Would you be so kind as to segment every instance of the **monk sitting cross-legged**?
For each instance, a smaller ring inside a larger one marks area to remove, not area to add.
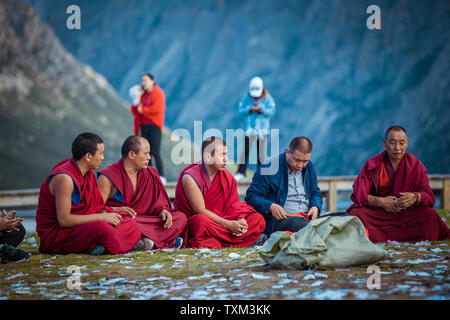
[[[106,251],[111,254],[125,253],[133,249],[137,249],[143,245],[140,241],[140,233],[134,219],[124,212],[115,212],[112,208],[105,206],[95,178],[93,170],[97,170],[103,159],[104,146],[101,137],[91,133],[82,133],[76,137],[72,145],[72,151],[73,157],[60,162],[53,169],[45,181],[40,190],[36,215],[36,230],[40,239],[39,252],[44,253],[58,253],[62,254],[75,253],[87,253],[98,255]]]
[[[167,192],[156,170],[148,165],[150,158],[150,145],[146,139],[138,136],[130,136],[124,142],[121,149],[122,157],[119,161],[99,171],[98,180],[99,188],[106,204],[119,210],[127,212],[136,217],[137,224],[142,234],[142,239],[145,244],[145,251],[154,248],[167,248],[172,247],[179,248],[186,245],[187,225],[187,217],[181,212],[177,211],[172,208]]]
[[[389,240],[404,242],[416,242],[424,240],[434,241],[449,239],[449,229],[433,207],[435,203],[434,195],[430,187],[425,167],[416,157],[406,151],[408,144],[408,138],[405,129],[399,126],[393,126],[386,131],[384,142],[385,150],[367,161],[354,183],[351,198],[354,203],[346,210],[350,215],[357,216],[368,230],[370,240],[374,242],[385,242]]]
[[[239,200],[236,181],[231,173],[226,169],[227,153],[227,146],[222,139],[215,137],[209,137],[202,144],[202,162],[191,164],[181,172],[176,189],[174,207],[188,215],[188,233],[189,245],[194,248],[203,247],[217,248],[228,247],[244,247],[253,244],[265,229],[265,220],[254,208]]]

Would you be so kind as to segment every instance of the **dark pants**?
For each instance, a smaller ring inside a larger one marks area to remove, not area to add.
[[[300,230],[305,227],[308,223],[308,222],[305,218],[297,217],[291,217],[281,220],[276,220],[274,223],[272,232],[281,231],[289,231],[294,233]]]
[[[160,153],[160,149],[162,133],[160,129],[156,125],[152,124],[141,125],[141,136],[147,139],[150,145],[150,149],[151,159],[148,165],[152,165],[152,159],[155,159],[156,164],[156,168],[160,176],[164,176],[163,168],[163,164]]]
[[[5,231],[1,231],[0,234],[0,244],[5,244],[5,243],[13,246],[16,247],[22,242],[26,233],[25,228],[21,224],[19,227],[18,225],[19,231],[13,230],[9,231],[9,232]]]
[[[249,162],[250,142],[250,138],[247,136],[245,136],[244,147],[244,163],[239,164],[238,171],[236,172],[241,173],[245,176],[247,167]],[[256,138],[257,156],[257,166],[259,167],[261,163],[260,146],[261,148],[262,139],[260,139]]]
[[[297,217],[291,217],[281,220],[276,220],[274,223],[272,232],[279,231],[285,231],[296,232],[300,230],[305,227],[308,223],[308,222],[305,218]],[[348,216],[350,215],[346,212],[333,212],[335,213],[330,213],[322,215],[319,215],[318,218],[321,218],[329,216],[333,217],[334,216]]]

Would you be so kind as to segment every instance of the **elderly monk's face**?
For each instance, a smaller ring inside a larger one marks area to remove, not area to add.
[[[138,153],[134,153],[134,156],[132,160],[134,165],[139,169],[146,169],[151,158],[150,153],[150,146],[147,140],[142,139],[140,143],[142,144]]]
[[[97,149],[94,155],[88,154],[88,156],[89,162],[88,160],[89,165],[92,170],[97,170],[100,166],[104,158],[103,154],[104,152],[104,145],[102,142],[101,144],[97,144]]]
[[[383,142],[389,157],[389,159],[394,160],[401,160],[404,155],[408,146],[408,139],[404,131],[398,130],[391,130],[388,134],[386,139],[383,140]]]
[[[153,80],[147,75],[145,75],[141,77],[141,83],[142,87],[145,91],[150,92],[153,90],[154,84],[154,80]]]
[[[214,152],[210,153],[206,152],[204,160],[205,164],[212,166],[215,170],[219,171],[223,171],[226,167],[227,162],[228,152],[227,146],[225,146],[221,143],[216,143],[218,144],[213,143],[215,144],[209,146],[214,147]]]
[[[297,173],[297,172],[302,170],[308,163],[310,159],[311,155],[311,153],[307,153],[305,154],[297,150],[295,150],[293,154],[289,149],[286,149],[285,153],[287,164],[289,168],[293,173]]]

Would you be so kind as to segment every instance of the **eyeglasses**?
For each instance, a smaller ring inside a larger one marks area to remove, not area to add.
[[[261,88],[259,87],[250,87],[251,92],[252,91],[261,90]]]

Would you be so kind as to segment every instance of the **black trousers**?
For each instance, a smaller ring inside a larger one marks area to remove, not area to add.
[[[22,242],[24,238],[26,233],[25,228],[22,225],[18,226],[19,230],[20,231],[12,230],[8,232],[9,231],[1,231],[0,234],[0,244],[5,244],[5,243],[13,246],[16,247]]]
[[[305,218],[299,217],[291,217],[281,220],[276,220],[274,223],[272,232],[279,231],[287,231],[296,232],[300,230],[305,227],[308,223],[308,222]],[[319,215],[318,218],[321,218],[329,216],[348,216],[350,215],[346,212],[333,212],[335,213],[330,213],[322,215]]]
[[[160,153],[161,140],[162,134],[161,130],[156,125],[152,124],[141,125],[141,136],[147,139],[150,145],[150,154],[152,159],[150,160],[149,165],[152,165],[152,160],[155,159],[156,168],[160,176],[164,176],[163,164],[162,159]]]
[[[245,136],[244,147],[244,163],[239,164],[237,173],[242,173],[245,177],[247,167],[249,162],[250,141],[250,138],[247,136]],[[261,148],[262,139],[254,138],[256,139],[257,155],[257,166],[259,167],[261,163],[260,146]]]
[[[300,230],[305,227],[308,223],[308,222],[305,218],[299,217],[291,217],[281,220],[276,220],[274,223],[272,232],[281,231],[289,231],[294,233]]]

